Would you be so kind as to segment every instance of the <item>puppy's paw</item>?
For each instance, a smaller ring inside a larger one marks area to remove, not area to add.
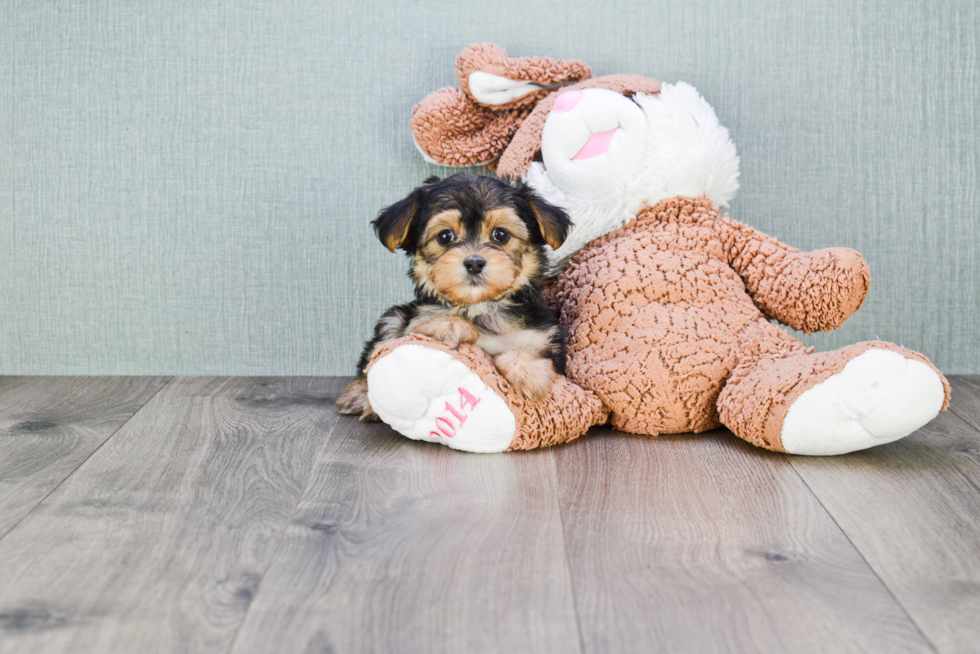
[[[556,375],[551,361],[541,357],[528,350],[511,350],[496,356],[494,360],[497,368],[506,379],[525,396],[533,401],[540,401],[548,397]]]
[[[381,419],[368,402],[359,419],[362,422],[380,422]]]
[[[413,332],[425,335],[445,343],[451,347],[457,347],[462,343],[475,343],[479,337],[479,332],[470,322],[462,318],[454,316],[446,316],[427,321],[414,327]]]
[[[346,387],[337,400],[335,405],[338,412],[344,415],[360,415],[362,421],[376,421],[378,418],[370,406],[368,399],[368,387],[366,378],[358,377]]]

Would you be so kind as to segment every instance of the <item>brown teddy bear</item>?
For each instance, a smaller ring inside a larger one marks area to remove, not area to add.
[[[648,436],[705,431],[724,425],[742,439],[769,450],[815,455],[846,453],[897,440],[923,426],[948,405],[949,384],[924,356],[887,342],[867,342],[816,354],[772,320],[808,333],[836,329],[861,306],[871,282],[867,265],[856,251],[838,247],[802,253],[720,213],[738,189],[738,158],[727,131],[694,88],[684,83],[666,84],[634,75],[593,76],[585,63],[541,58],[510,59],[500,47],[481,43],[466,49],[455,62],[461,88],[437,91],[414,108],[411,123],[417,146],[428,161],[448,166],[495,165],[498,175],[523,178],[544,198],[568,211],[575,225],[568,239],[549,255],[554,280],[547,292],[569,337],[567,379],[559,379],[547,401],[530,402],[508,385],[486,353],[469,344],[455,348],[417,335],[389,343],[378,351],[367,370],[370,404],[383,420],[405,436],[478,452],[528,449],[569,441],[597,423]]]

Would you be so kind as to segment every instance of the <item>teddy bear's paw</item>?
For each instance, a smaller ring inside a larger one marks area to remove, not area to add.
[[[925,363],[909,359],[894,351],[874,348],[864,352],[847,363],[841,371],[801,394],[788,410],[784,420],[781,435],[783,448],[788,453],[808,455],[834,455],[856,451],[898,440],[912,433],[933,419],[943,407],[945,393],[943,384],[938,374]]]
[[[414,344],[407,344],[398,347],[372,365],[367,374],[369,404],[384,422],[408,438],[443,444],[455,449],[473,452],[502,452],[510,446],[516,430],[516,419],[507,404],[462,362],[443,351]]]

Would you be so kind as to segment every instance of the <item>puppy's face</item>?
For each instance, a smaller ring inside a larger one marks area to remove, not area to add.
[[[384,210],[373,224],[381,240],[392,250],[400,247],[413,257],[411,275],[422,290],[453,305],[469,305],[503,298],[540,277],[545,245],[556,248],[561,245],[570,227],[570,221],[563,211],[544,201],[526,186],[473,175],[461,174],[443,180],[431,179],[404,200]]]

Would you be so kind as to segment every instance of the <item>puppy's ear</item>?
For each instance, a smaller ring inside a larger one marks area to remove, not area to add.
[[[559,248],[565,240],[572,226],[572,221],[564,210],[544,200],[525,183],[518,182],[518,191],[527,202],[534,216],[545,242],[555,250]]]
[[[422,189],[418,188],[405,198],[382,210],[376,219],[371,224],[380,240],[391,252],[395,252],[396,248],[404,246],[408,240],[409,231],[421,205],[422,195]]]

